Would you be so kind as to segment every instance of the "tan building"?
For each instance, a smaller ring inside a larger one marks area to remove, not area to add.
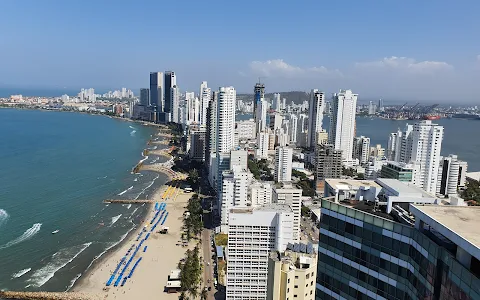
[[[304,244],[297,243],[288,245],[287,250],[283,253],[272,251],[268,261],[268,275],[267,300],[314,300],[315,298],[317,263],[317,256],[311,244],[308,245]]]

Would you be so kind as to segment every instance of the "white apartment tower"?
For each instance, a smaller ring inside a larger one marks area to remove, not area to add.
[[[223,177],[221,198],[221,232],[228,232],[229,218],[229,213],[231,209],[236,207],[238,208],[247,206],[247,193],[249,184],[252,179],[252,174],[245,170],[239,167],[234,167],[232,171],[228,171],[223,173]]]
[[[335,150],[342,150],[342,158],[345,163],[349,164],[352,162],[353,146],[353,140],[355,136],[355,120],[357,99],[358,95],[357,94],[353,94],[351,90],[342,90],[338,93],[334,94],[333,99],[333,108],[330,122],[329,143],[334,145]]]
[[[425,120],[413,125],[411,153],[410,161],[414,162],[415,161],[420,163],[420,171],[417,180],[417,185],[429,193],[435,195],[437,190],[439,165],[441,157],[440,155],[443,138],[444,127],[439,125],[434,124],[429,120]],[[406,148],[410,148],[408,144]]]
[[[267,133],[262,132],[257,135],[257,141],[256,158],[260,159],[264,159],[268,158],[269,142],[269,134]]]
[[[309,147],[314,147],[316,144],[316,134],[322,130],[323,116],[325,105],[325,97],[324,93],[319,91],[316,89],[312,89],[310,94],[309,113],[308,134],[307,139],[307,143]]]
[[[195,93],[193,92],[186,92],[185,95],[186,106],[187,114],[187,123],[189,124],[193,123],[194,117],[194,113],[195,97]]]
[[[361,137],[356,137],[354,138],[353,147],[353,157],[354,159],[358,159],[361,165],[365,165],[369,161],[370,151],[370,138],[363,136],[359,136]]]
[[[232,209],[229,216],[228,243],[228,258],[226,292],[226,300],[267,300],[268,271],[268,260],[270,251],[284,251],[288,243],[292,242],[293,236],[293,213],[291,209],[288,205],[273,204],[254,209]]]
[[[276,112],[280,112],[281,110],[281,97],[280,93],[275,93],[273,97],[273,108]]]
[[[301,211],[301,205],[302,189],[296,188],[290,183],[283,183],[285,184],[273,186],[272,195],[272,199],[273,203],[287,205],[291,208],[294,215],[293,218],[293,241],[297,242],[300,241],[300,233]]]
[[[289,131],[288,133],[290,137],[290,141],[291,143],[295,143],[297,142],[298,126],[298,116],[295,114],[291,114],[289,120],[289,125],[288,127]]]
[[[288,147],[277,147],[275,154],[275,163],[274,178],[276,182],[291,182],[292,166],[293,149]]]
[[[273,203],[272,202],[272,184],[268,182],[257,182],[251,185],[250,186],[250,202],[252,206],[253,207],[257,207],[269,204]]]
[[[234,146],[235,116],[236,92],[233,87],[220,87],[218,93],[216,123],[217,130],[216,135],[216,143],[217,153],[222,152],[230,152]]]
[[[176,123],[180,123],[179,111],[180,99],[180,92],[179,88],[175,85],[171,88],[171,110],[172,122]]]
[[[206,127],[207,119],[207,113],[209,102],[211,99],[211,90],[207,85],[207,81],[202,81],[201,85],[200,86],[200,107],[201,105],[200,112],[200,116],[199,120],[201,125],[205,125]]]
[[[269,107],[269,103],[264,99],[262,98],[259,102],[257,108],[256,114],[257,126],[256,124],[257,130],[257,134],[261,132],[265,132],[267,127],[266,120],[267,112]]]

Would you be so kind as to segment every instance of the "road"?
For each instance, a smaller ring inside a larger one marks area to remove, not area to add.
[[[205,228],[202,232],[202,241],[204,264],[204,274],[203,283],[205,287],[211,287],[211,291],[208,292],[207,300],[211,300],[215,299],[215,293],[216,291],[214,285],[213,262],[211,248],[212,250],[211,241],[211,230]],[[207,281],[210,280],[210,283]]]

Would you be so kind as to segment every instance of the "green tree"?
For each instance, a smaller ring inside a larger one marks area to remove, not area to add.
[[[188,181],[189,181],[191,185],[197,185],[197,184],[199,180],[199,175],[197,169],[193,168],[195,169],[191,169],[188,173]]]
[[[201,293],[201,299],[203,300],[207,300],[208,294],[207,290],[205,289],[203,289]]]

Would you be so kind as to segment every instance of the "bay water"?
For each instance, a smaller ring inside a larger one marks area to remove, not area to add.
[[[153,128],[143,126],[139,124],[106,117],[75,113],[28,110],[0,109],[0,289],[15,290],[30,290],[63,291],[68,290],[93,262],[120,242],[145,216],[146,206],[138,205],[103,204],[104,199],[148,199],[155,189],[166,182],[166,175],[150,172],[131,174],[132,167],[141,160],[146,164],[165,161],[165,158],[156,156],[144,157],[142,153],[154,132]]]

